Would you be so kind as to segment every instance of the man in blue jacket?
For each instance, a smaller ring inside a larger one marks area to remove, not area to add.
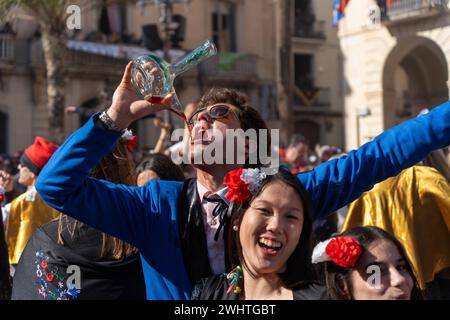
[[[93,116],[88,123],[67,139],[40,174],[36,187],[44,201],[58,210],[109,234],[122,239],[139,248],[142,256],[148,299],[189,299],[193,286],[200,278],[226,271],[226,264],[223,236],[223,215],[218,208],[225,206],[223,178],[228,171],[238,168],[237,164],[224,164],[196,165],[197,179],[186,182],[152,181],[143,187],[131,187],[118,185],[88,177],[89,172],[102,157],[109,152],[121,135],[122,131],[134,121],[155,112],[168,108],[171,98],[169,94],[159,106],[138,98],[130,80],[131,64],[128,64],[121,82],[114,94],[112,104],[107,111]],[[430,151],[450,145],[450,103],[445,103],[428,114],[406,122],[391,129],[346,156],[325,163],[308,172],[297,175],[310,194],[315,208],[315,218],[321,218],[356,199],[375,184],[422,160]],[[199,103],[200,111],[192,117],[193,135],[191,144],[199,147],[201,153],[212,138],[200,139],[202,133],[212,129],[224,132],[228,129],[257,129],[266,128],[264,122],[255,110],[248,105],[245,97],[231,89],[217,89],[205,95]]]

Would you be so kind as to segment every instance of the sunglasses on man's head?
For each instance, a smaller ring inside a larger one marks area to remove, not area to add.
[[[232,108],[231,106],[223,104],[218,104],[213,106],[208,108],[209,107],[202,108],[198,110],[190,117],[188,121],[189,125],[194,126],[197,122],[199,118],[199,116],[204,114],[206,111],[206,115],[209,121],[212,119],[215,120],[225,118],[231,112]]]

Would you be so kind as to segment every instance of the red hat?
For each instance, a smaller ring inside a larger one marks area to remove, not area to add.
[[[37,136],[33,145],[29,146],[24,152],[20,160],[21,164],[25,166],[38,176],[40,171],[46,164],[56,150],[59,146],[46,140],[44,137]]]

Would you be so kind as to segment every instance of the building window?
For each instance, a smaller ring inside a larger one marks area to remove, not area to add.
[[[212,14],[212,41],[217,45],[218,50],[222,51],[237,52],[236,26],[236,4],[232,3],[225,3],[221,1],[216,1],[216,5]]]
[[[294,57],[294,104],[302,106],[309,106],[317,104],[317,100],[319,92],[319,90],[315,85],[314,74],[313,72],[314,56],[310,54],[295,54]]]
[[[294,24],[295,26],[294,31],[294,35],[302,37],[308,37],[314,33],[314,28],[315,16],[313,12],[312,5],[310,0],[296,0],[294,10]]]
[[[301,89],[308,89],[314,87],[313,68],[314,56],[311,54],[295,54],[294,58],[295,78],[295,85]]]
[[[101,9],[98,21],[98,30],[105,35],[114,37],[119,37],[123,35],[126,31],[126,8],[124,5],[116,4],[110,4],[108,5],[104,4]]]

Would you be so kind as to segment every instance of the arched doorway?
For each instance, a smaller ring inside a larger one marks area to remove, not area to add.
[[[439,46],[433,41],[429,39],[421,37],[411,37],[409,38],[403,38],[391,52],[386,61],[383,72],[383,104],[384,128],[386,129],[415,116],[424,108],[431,108],[449,100],[449,90],[447,85],[448,77],[447,59]]]
[[[321,139],[320,132],[321,132],[321,128],[320,124],[312,120],[308,120],[304,119],[306,120],[299,120],[295,121],[295,129],[296,127],[295,133],[299,133],[303,135],[309,142],[309,144],[310,148],[314,148],[316,144],[320,143]]]

